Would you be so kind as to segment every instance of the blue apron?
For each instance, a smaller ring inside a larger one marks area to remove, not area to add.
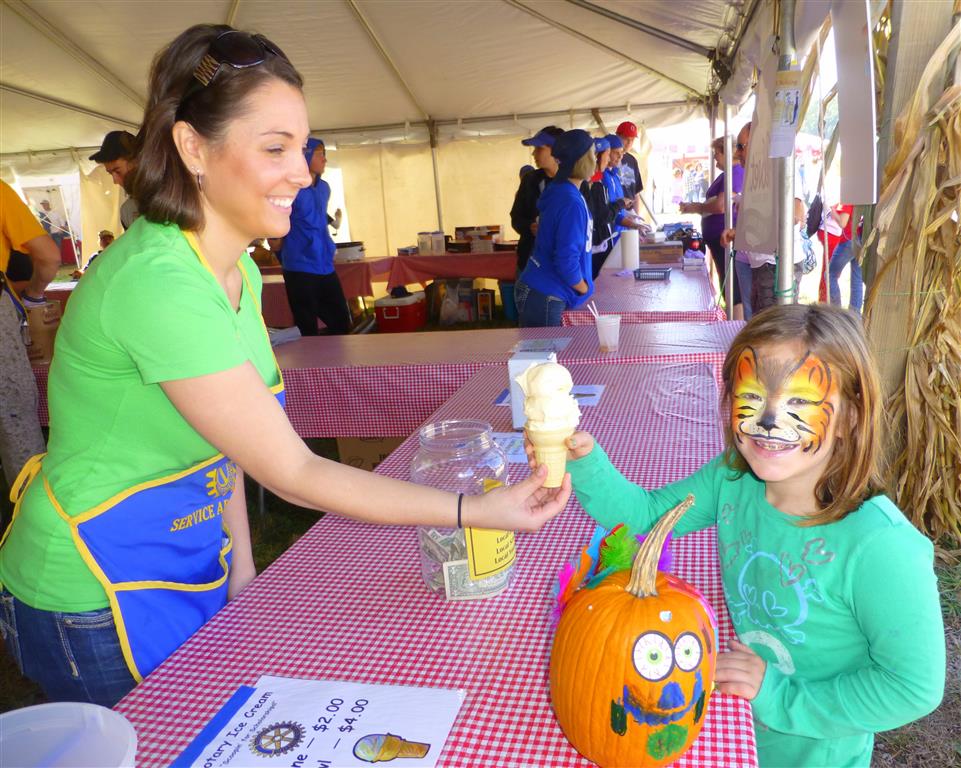
[[[15,482],[10,497],[15,501],[14,520],[27,487],[38,475],[56,512],[69,525],[79,553],[107,594],[127,666],[138,683],[226,604],[232,540],[222,520],[223,509],[233,493],[238,467],[221,453],[192,466],[127,489],[79,515],[70,516],[63,510],[41,468],[43,453],[30,459]],[[192,233],[183,233],[203,264],[209,268]],[[283,378],[271,390],[283,408],[285,404]],[[243,265],[238,264],[252,299],[256,299]]]

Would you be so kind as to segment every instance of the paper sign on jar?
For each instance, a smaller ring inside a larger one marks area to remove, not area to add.
[[[514,532],[509,531],[473,528],[468,527],[464,529],[467,552],[468,569],[470,578],[476,580],[493,576],[504,571],[512,565],[516,557]],[[486,479],[483,486],[485,493],[504,484],[492,479]]]

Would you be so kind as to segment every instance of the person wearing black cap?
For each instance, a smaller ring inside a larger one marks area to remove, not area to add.
[[[564,133],[562,129],[551,125],[543,128],[535,136],[521,141],[523,145],[533,147],[533,158],[537,169],[522,175],[510,214],[512,226],[519,236],[517,247],[517,267],[518,275],[522,272],[533,249],[538,223],[537,201],[557,172],[557,161],[551,156],[551,148],[556,138]]]
[[[539,223],[533,251],[515,286],[515,298],[521,327],[560,326],[563,310],[582,305],[594,291],[591,273],[592,221],[587,204],[580,192],[580,184],[593,174],[595,165],[594,140],[586,131],[578,129],[566,132],[555,140],[551,153],[558,162],[558,169],[553,181],[544,191],[537,203]]]
[[[133,174],[137,167],[136,154],[136,138],[130,132],[117,130],[106,134],[98,151],[88,158],[103,165],[115,184],[122,187],[128,195],[127,200],[121,205],[120,217],[124,230],[128,229],[139,214],[135,200],[131,195]]]

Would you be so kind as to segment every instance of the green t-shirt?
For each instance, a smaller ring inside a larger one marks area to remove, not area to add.
[[[588,456],[567,464],[579,502],[593,518],[608,529],[622,522],[639,533],[648,531],[661,515],[692,493],[697,501],[674,528],[678,535],[716,525],[718,551],[726,603],[738,637],[768,662],[761,689],[752,702],[760,763],[763,768],[869,766],[874,732],[897,727],[931,712],[942,700],[945,674],[945,641],[931,544],[885,496],[874,497],[836,523],[800,528],[797,518],[780,512],[765,499],[765,484],[749,473],[738,476],[717,457],[688,478],[649,493],[626,480],[597,445]]]
[[[197,256],[178,226],[154,224],[141,217],[97,259],[77,286],[58,331],[48,387],[50,438],[42,469],[65,513],[74,517],[131,486],[182,470],[219,453],[183,419],[162,391],[160,382],[200,376],[230,369],[250,360],[269,387],[279,383],[279,373],[259,311],[261,284],[260,272],[245,252],[239,259],[253,290],[244,281],[239,309],[235,312],[218,282]],[[38,479],[31,484],[0,554],[0,582],[20,600],[38,609],[68,612],[95,610],[109,605],[104,591],[79,555],[66,522],[58,516]]]

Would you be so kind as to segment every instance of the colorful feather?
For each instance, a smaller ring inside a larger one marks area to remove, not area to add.
[[[604,540],[600,550],[600,558],[602,569],[611,572],[615,572],[631,568],[639,547],[636,537],[632,536],[628,528],[623,525],[617,525]]]
[[[674,532],[669,532],[665,539],[657,567],[658,571],[669,573],[673,571],[673,555],[670,546]],[[642,534],[637,536],[637,540],[640,544],[645,540],[646,535]]]

